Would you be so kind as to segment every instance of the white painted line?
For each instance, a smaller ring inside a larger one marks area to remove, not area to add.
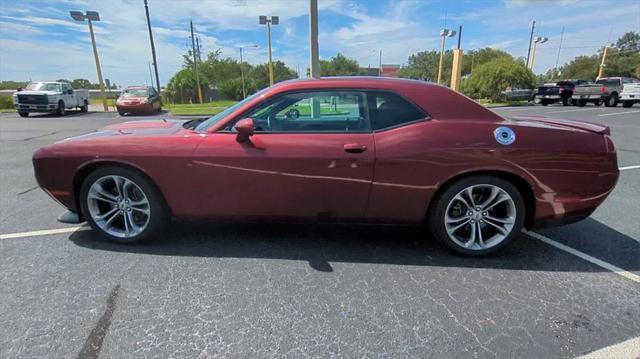
[[[640,165],[632,165],[630,166],[620,167],[619,170],[621,171],[635,169],[640,169]]]
[[[534,232],[528,231],[524,231],[524,233],[559,249],[569,253],[589,262],[596,265],[613,272],[621,276],[631,280],[637,283],[640,283],[640,276],[630,272],[623,270],[623,269],[582,252],[558,242],[547,237]]]
[[[488,108],[491,110],[497,110],[505,112],[519,111],[530,110],[536,109],[538,107],[532,106],[524,106],[526,107],[514,108],[500,108],[502,107]]]
[[[602,110],[601,108],[595,107],[593,108],[580,109],[566,110],[558,111],[546,112],[545,114],[564,113],[572,112],[587,111],[598,110]]]
[[[3,234],[0,235],[0,240],[6,239],[10,239],[28,237],[48,235],[57,234],[69,233],[79,231],[89,230],[90,227],[83,226],[81,227],[73,227],[56,229],[46,230],[42,230],[26,232]]]
[[[578,359],[591,359],[614,358],[640,358],[640,337],[636,337],[617,344],[612,345],[595,351],[582,356],[575,358]]]
[[[599,117],[606,116],[621,115],[625,114],[640,113],[640,110],[636,111],[632,111],[622,112],[613,113],[603,114],[598,115]]]

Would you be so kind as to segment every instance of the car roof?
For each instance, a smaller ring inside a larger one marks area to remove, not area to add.
[[[441,86],[434,83],[418,80],[402,78],[367,76],[333,76],[331,77],[309,78],[305,78],[289,80],[278,83],[275,87],[285,86],[288,87],[299,87],[303,88],[319,86],[326,87],[326,85],[340,87],[350,87],[379,88],[390,88],[406,86]]]
[[[125,88],[125,90],[128,89],[149,89],[149,86],[129,86]]]

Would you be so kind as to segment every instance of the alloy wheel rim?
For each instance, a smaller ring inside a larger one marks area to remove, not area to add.
[[[485,250],[496,246],[505,240],[512,231],[516,221],[516,206],[511,196],[504,190],[497,186],[489,184],[476,184],[468,187],[457,193],[449,203],[445,211],[444,222],[447,234],[451,240],[461,247],[470,250]]]
[[[90,216],[98,227],[108,234],[120,238],[131,238],[143,232],[149,224],[151,212],[149,201],[146,195],[139,186],[129,179],[116,175],[100,177],[90,186],[87,196],[87,203]]]

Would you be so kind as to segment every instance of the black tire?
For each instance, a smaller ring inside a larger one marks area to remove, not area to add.
[[[540,104],[544,106],[550,105],[548,104],[550,103],[546,100],[541,100]]]
[[[570,99],[568,98],[563,98],[562,101],[563,106],[569,106],[570,104]]]
[[[58,106],[56,110],[56,115],[62,117],[60,116],[65,116],[65,105],[63,101],[59,101],[58,104]]]
[[[88,102],[85,100],[83,104],[84,105],[80,107],[80,111],[85,113],[88,112]]]
[[[126,115],[125,112],[119,111],[118,112],[120,116],[125,116]]]
[[[147,178],[138,172],[127,168],[115,166],[106,166],[97,169],[86,177],[81,186],[79,200],[82,213],[90,226],[103,237],[111,241],[124,244],[137,243],[150,239],[161,233],[168,223],[169,219],[169,211],[161,194],[154,184],[150,182]],[[146,197],[149,203],[149,208],[150,212],[148,224],[140,233],[134,236],[126,238],[115,236],[105,231],[98,226],[90,214],[88,200],[88,193],[92,184],[103,177],[113,175],[123,177],[136,184]]]
[[[571,100],[571,105],[573,106],[577,106],[578,102],[578,100],[574,99]]]
[[[578,100],[577,104],[578,104],[579,107],[585,107],[587,103],[587,101],[585,100]]]
[[[618,103],[618,97],[617,93],[613,93],[608,97],[604,103],[605,105],[605,107],[616,107]]]
[[[461,179],[442,189],[442,192],[437,194],[432,203],[428,217],[428,223],[432,233],[436,239],[457,253],[470,256],[478,256],[496,252],[503,248],[520,235],[525,219],[526,211],[524,199],[516,187],[510,182],[498,177],[487,175],[479,175]],[[513,226],[511,230],[502,241],[489,248],[481,249],[468,249],[458,244],[450,238],[446,230],[445,223],[445,213],[449,204],[458,193],[473,185],[490,185],[495,186],[503,190],[512,198],[516,212]]]
[[[624,108],[628,108],[632,107],[633,103],[633,101],[623,101],[622,105]]]
[[[602,101],[598,100],[597,100],[593,102],[594,106],[600,106],[602,105]]]
[[[19,116],[25,118],[29,116],[29,112],[26,112],[18,111]]]

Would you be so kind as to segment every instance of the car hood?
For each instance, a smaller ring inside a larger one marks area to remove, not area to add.
[[[127,97],[121,96],[123,97],[119,97],[118,100],[120,102],[140,102],[148,100],[148,98],[147,97],[135,96],[125,96]]]
[[[25,90],[21,90],[23,91],[16,92],[13,94],[20,95],[60,95],[61,93],[57,91],[37,91]]]
[[[167,120],[156,120],[148,121],[143,120],[141,121],[133,121],[110,125],[96,131],[85,134],[64,139],[56,143],[93,139],[103,137],[136,136],[162,136],[173,135],[181,131],[189,131],[182,127],[183,121]]]
[[[523,125],[542,126],[559,129],[578,130],[595,133],[610,135],[610,129],[608,126],[599,124],[582,121],[569,120],[555,119],[542,116],[519,116],[511,118],[519,123],[517,124]]]

